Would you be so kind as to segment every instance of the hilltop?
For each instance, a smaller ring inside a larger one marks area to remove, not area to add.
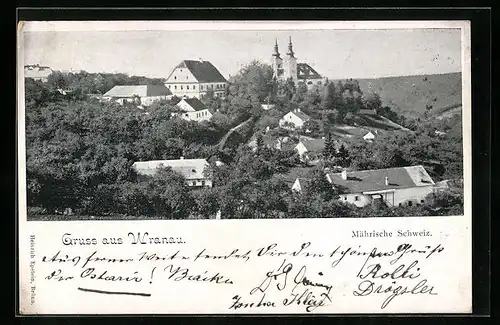
[[[440,115],[450,110],[460,111],[462,100],[462,84],[461,72],[454,73],[427,75],[401,76],[370,79],[358,79],[361,90],[366,94],[372,92],[378,93],[382,100],[382,104],[389,107],[399,114],[404,115],[408,117],[417,115],[426,111],[427,105],[432,105],[430,112],[434,115]]]

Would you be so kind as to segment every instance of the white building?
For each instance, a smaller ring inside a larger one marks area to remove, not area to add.
[[[325,147],[325,140],[321,139],[307,138],[301,137],[298,143],[295,147],[295,150],[299,153],[300,158],[305,159],[317,159],[322,153]]]
[[[169,99],[172,97],[172,93],[163,85],[117,85],[110,90],[102,96],[102,100],[113,101],[123,104],[128,102],[131,103],[135,102],[138,105],[144,106],[148,106],[156,101]]]
[[[280,127],[291,129],[296,128],[294,129],[299,129],[303,127],[305,122],[306,122],[311,119],[310,118],[307,114],[303,113],[300,109],[296,109],[296,110],[290,112],[285,115],[280,119],[279,123]]]
[[[359,207],[365,206],[372,203],[376,199],[381,199],[389,206],[395,206],[419,204],[423,203],[426,195],[433,192],[434,188],[434,182],[422,165],[374,170],[355,171],[351,172],[331,173],[326,174],[327,179],[340,193],[340,199],[346,202],[354,204]]]
[[[375,135],[370,131],[364,135],[363,138],[366,141],[371,142],[375,139]]]
[[[183,98],[175,104],[181,111],[181,113],[174,114],[186,120],[199,122],[206,121],[210,120],[213,115],[203,103],[197,98],[193,97],[194,98]]]
[[[46,66],[41,66],[38,64],[34,64],[36,65],[25,65],[24,68],[24,77],[26,78],[30,78],[44,82],[47,82],[48,78],[48,77],[53,71],[50,67]]]
[[[165,85],[175,96],[180,97],[184,97],[182,96],[200,98],[205,95],[208,91],[213,91],[215,97],[224,95],[228,86],[227,80],[225,78],[212,63],[208,61],[201,60],[183,60],[180,64],[175,67],[166,80]]]
[[[209,172],[208,173],[209,163],[204,159],[185,159],[182,157],[177,160],[160,160],[139,162],[135,162],[132,167],[134,168],[139,175],[148,176],[154,176],[160,168],[171,167],[173,171],[182,174],[186,180],[186,184],[190,187],[212,187],[212,178]]]

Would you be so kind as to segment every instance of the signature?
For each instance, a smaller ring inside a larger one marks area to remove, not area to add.
[[[300,306],[305,306],[305,311],[310,312],[319,307],[325,306],[332,301],[330,296],[333,285],[325,284],[320,281],[314,280],[307,274],[307,267],[304,265],[296,269],[292,263],[287,262],[285,258],[278,268],[267,272],[264,279],[258,285],[251,289],[249,293],[252,297],[246,298],[239,295],[233,296],[233,300],[229,309],[264,307],[274,308],[278,304],[285,306],[295,305]],[[272,299],[273,295],[280,291],[285,295],[279,303],[280,298]],[[323,276],[323,272],[318,272],[318,277]],[[259,297],[258,301],[253,297]]]
[[[415,286],[409,285],[404,286],[400,285],[397,285],[397,281],[391,281],[390,284],[378,285],[373,280],[385,279],[392,280],[399,280],[403,279],[412,280],[419,278],[421,276],[417,259],[407,266],[405,264],[401,264],[392,270],[386,271],[379,263],[371,265],[367,267],[368,271],[364,274],[365,265],[364,264],[358,273],[357,277],[364,281],[358,284],[357,290],[353,291],[354,296],[368,296],[372,294],[388,294],[387,298],[382,302],[381,309],[384,309],[395,297],[407,294],[419,294],[438,295],[434,290],[434,286],[427,285],[427,279],[422,279]]]

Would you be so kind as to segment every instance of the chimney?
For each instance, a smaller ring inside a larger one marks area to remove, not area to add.
[[[343,180],[347,180],[347,172],[348,171],[344,170],[341,172],[341,176]]]
[[[389,178],[387,177],[385,177],[385,185],[388,186],[389,184]]]
[[[201,58],[198,59],[200,60],[198,61],[203,62],[203,59]]]

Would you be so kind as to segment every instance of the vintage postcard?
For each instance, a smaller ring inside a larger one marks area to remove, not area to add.
[[[19,286],[19,314],[323,314],[472,313],[470,24],[463,21],[27,21],[18,23],[18,52]]]

